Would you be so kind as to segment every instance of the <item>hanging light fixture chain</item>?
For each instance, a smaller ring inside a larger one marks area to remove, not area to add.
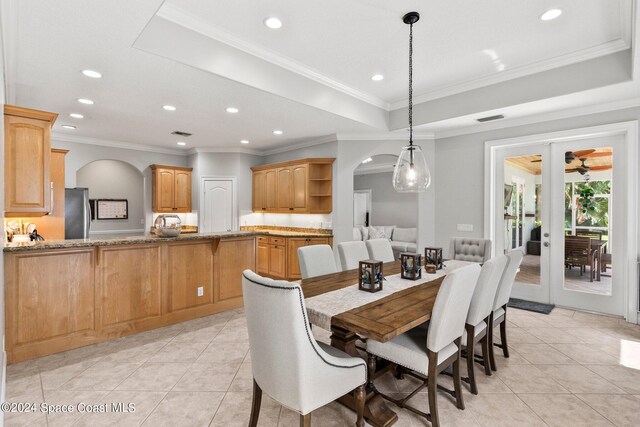
[[[409,122],[409,131],[410,135],[409,144],[413,146],[413,120],[412,115],[413,111],[413,91],[412,87],[413,73],[413,60],[412,62],[413,54],[413,23],[410,24],[409,47],[409,104],[408,108]]]

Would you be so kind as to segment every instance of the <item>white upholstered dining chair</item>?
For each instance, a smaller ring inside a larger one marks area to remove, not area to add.
[[[496,293],[491,318],[491,322],[492,326],[489,332],[489,352],[491,369],[495,371],[496,367],[494,349],[494,338],[493,329],[499,325],[500,329],[501,342],[499,346],[502,348],[504,357],[509,358],[506,328],[506,320],[507,306],[518,270],[523,258],[523,252],[519,250],[515,250],[505,254],[508,258],[508,262],[506,266]]]
[[[491,258],[491,249],[492,241],[487,239],[471,238],[452,237],[450,243],[449,258],[452,259],[472,262],[483,263]]]
[[[282,405],[300,414],[300,425],[310,426],[310,413],[354,390],[357,410],[357,426],[362,427],[364,423],[363,418],[367,367],[363,359],[350,356],[337,349],[316,341],[311,333],[302,291],[299,285],[285,281],[277,281],[259,276],[250,270],[244,270],[242,281],[244,304],[247,321],[253,379],[253,401],[249,426],[253,427],[257,425],[263,391]]]
[[[369,255],[364,241],[350,241],[348,242],[343,242],[338,244],[338,252],[342,270],[349,270],[359,268],[359,261],[361,261],[369,259]]]
[[[489,325],[496,293],[509,258],[505,255],[500,255],[485,262],[482,267],[471,301],[466,321],[463,343],[466,347],[467,370],[472,394],[478,394],[474,365],[475,359],[475,345],[480,341],[485,374],[491,375],[489,356]]]
[[[390,241],[387,239],[381,238],[383,239],[372,239],[366,241],[366,247],[370,258],[378,261],[387,262],[391,262],[395,260],[393,250]]]
[[[298,257],[302,280],[303,279],[334,273],[338,272],[335,262],[334,254],[330,245],[313,245],[298,248]]]
[[[385,343],[381,343],[371,339],[367,340],[367,352],[371,355],[377,356],[410,370],[409,374],[422,380],[423,384],[417,390],[400,400],[386,397],[400,407],[406,408],[427,418],[435,427],[439,425],[437,402],[437,375],[453,364],[454,391],[449,391],[455,398],[458,409],[464,409],[460,373],[461,340],[465,327],[465,322],[473,293],[480,271],[480,265],[469,265],[455,270],[447,274],[440,287],[433,308],[430,321],[399,336]],[[408,405],[407,401],[427,385],[430,414],[424,413]]]

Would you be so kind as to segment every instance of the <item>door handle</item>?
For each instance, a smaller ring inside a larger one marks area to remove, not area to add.
[[[543,242],[543,244],[545,247],[549,247],[549,245],[550,247],[549,242]]]
[[[227,232],[230,232],[231,230],[232,229],[227,229]]]
[[[549,233],[544,233],[544,237],[549,237]]]

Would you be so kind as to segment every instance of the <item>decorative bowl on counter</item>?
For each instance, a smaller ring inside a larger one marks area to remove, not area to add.
[[[181,230],[181,222],[180,218],[176,215],[169,214],[167,215],[159,215],[156,219],[154,223],[154,232],[157,236],[162,237],[176,237],[180,234]]]

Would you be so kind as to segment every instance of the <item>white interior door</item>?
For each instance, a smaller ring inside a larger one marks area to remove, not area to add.
[[[353,208],[354,216],[354,227],[366,226],[371,223],[371,190],[354,190],[354,197],[353,202],[354,204]],[[369,215],[368,220],[369,220],[367,225],[367,215]]]
[[[612,136],[551,143],[551,155],[554,160],[551,172],[552,189],[549,193],[552,223],[550,242],[551,299],[557,305],[589,311],[618,315],[625,315],[624,298],[625,287],[624,282],[623,254],[627,251],[624,245],[626,234],[625,225],[626,195],[625,164],[625,142],[622,135]],[[590,240],[594,266],[585,266],[583,272],[578,265],[567,265],[566,258],[575,248],[574,243]],[[565,153],[587,153],[595,150],[595,157],[584,157],[584,163],[590,170],[574,171],[581,162],[580,158],[568,165],[564,163]],[[580,192],[586,189],[595,191],[588,204],[592,209],[584,209],[580,201]]]
[[[514,285],[511,297],[549,304],[551,300],[549,276],[549,258],[550,254],[548,240],[550,224],[549,217],[549,203],[545,201],[546,191],[549,187],[549,146],[540,144],[506,148],[496,152],[494,189],[495,195],[493,234],[494,254],[500,254],[519,249],[526,254]],[[532,231],[540,225],[540,239],[532,240]]]
[[[233,180],[229,179],[206,179],[204,183],[203,203],[201,208],[203,219],[203,232],[219,232],[232,231],[234,228],[234,222],[236,211],[234,204],[234,189]]]

